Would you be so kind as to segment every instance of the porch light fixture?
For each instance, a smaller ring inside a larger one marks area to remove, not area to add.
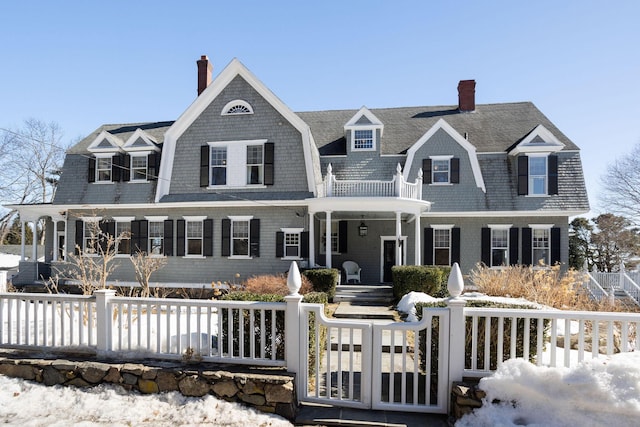
[[[361,237],[367,236],[368,232],[368,228],[366,224],[365,226],[364,220],[363,222],[362,220],[358,228],[360,238]]]

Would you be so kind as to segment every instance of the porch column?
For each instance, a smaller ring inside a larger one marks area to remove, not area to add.
[[[37,221],[33,221],[32,223],[31,221],[32,233],[32,261],[35,262],[37,261],[37,245],[38,241],[37,234]]]
[[[421,252],[421,218],[418,213],[415,217],[414,240],[414,265],[421,265],[421,256],[420,258]]]
[[[325,264],[326,268],[332,268],[331,261],[331,248],[332,250],[331,241],[331,217],[332,211],[326,211],[325,232]]]
[[[25,261],[25,221],[21,219],[21,261]]]
[[[53,255],[52,259],[55,263],[58,259],[58,255],[59,251],[58,244],[58,236],[57,238],[58,230],[58,221],[54,219],[53,222]]]
[[[309,225],[308,229],[309,237],[309,246],[308,250],[309,256],[309,267],[315,267],[315,235],[314,226],[315,228],[314,219],[314,213],[309,211]]]
[[[395,221],[396,227],[396,248],[395,246],[396,252],[396,260],[395,265],[397,266],[402,265],[401,252],[400,242],[401,232],[401,213],[400,211],[396,211],[396,223]]]

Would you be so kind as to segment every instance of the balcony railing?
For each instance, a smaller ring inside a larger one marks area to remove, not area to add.
[[[332,167],[329,163],[320,193],[320,197],[395,197],[420,200],[422,199],[422,171],[419,171],[418,177],[414,183],[407,182],[404,178],[400,165],[397,168],[396,173],[392,179],[388,181],[378,180],[338,180],[332,172]]]

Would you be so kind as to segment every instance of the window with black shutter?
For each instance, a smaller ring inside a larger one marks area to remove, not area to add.
[[[163,248],[164,254],[166,256],[173,256],[174,239],[173,226],[173,220],[164,220]]]
[[[213,256],[213,219],[205,219],[203,222],[203,230],[204,234],[203,241],[203,256]]]
[[[176,256],[185,256],[185,235],[186,221],[182,219],[178,219],[176,222]]]

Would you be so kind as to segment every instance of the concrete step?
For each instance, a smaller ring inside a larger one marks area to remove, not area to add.
[[[334,302],[361,302],[374,303],[383,305],[387,305],[391,303],[393,299],[393,294],[392,287],[388,285],[362,285],[349,284],[345,285],[341,285],[336,288],[336,294],[334,297]]]
[[[381,304],[369,302],[353,301],[341,301],[333,315],[333,317],[338,318],[363,319],[379,319],[392,320],[396,319],[398,315],[392,306],[385,304]]]

